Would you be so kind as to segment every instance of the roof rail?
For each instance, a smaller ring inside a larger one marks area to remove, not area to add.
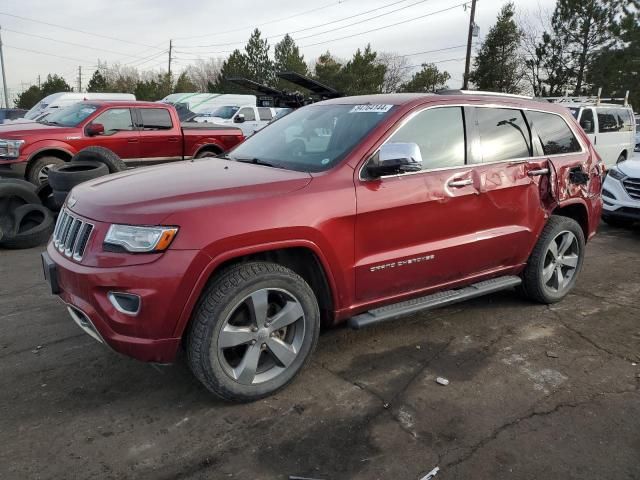
[[[513,94],[497,92],[473,90],[449,89],[445,89],[434,92],[437,94],[442,95],[480,95],[497,96],[518,98],[527,99],[533,99],[533,97],[525,95]]]
[[[602,88],[599,87],[597,96],[569,96],[566,90],[564,96],[548,97],[538,97],[553,103],[577,103],[591,105],[602,105],[602,100],[601,96],[602,92]],[[622,102],[624,107],[629,106],[628,100],[629,96],[629,91],[627,90],[624,97],[611,97],[607,99],[610,102]],[[614,105],[619,105],[614,103],[610,103]]]

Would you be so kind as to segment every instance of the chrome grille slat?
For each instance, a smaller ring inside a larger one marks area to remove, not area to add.
[[[640,200],[640,178],[627,177],[623,181],[623,186],[625,190],[630,197],[634,199]]]
[[[53,246],[66,256],[78,261],[82,259],[90,236],[94,229],[94,225],[79,218],[71,214],[68,210],[64,209],[60,212],[54,231],[53,238]]]

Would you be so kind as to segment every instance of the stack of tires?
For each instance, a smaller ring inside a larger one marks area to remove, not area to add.
[[[0,178],[0,247],[15,249],[31,248],[46,243],[53,231],[55,223],[55,217],[63,205],[71,189],[81,183],[105,175],[126,169],[124,162],[115,154],[109,150],[101,147],[87,147],[76,154],[69,162],[53,167],[49,170],[48,180],[37,187],[27,181],[10,178]]]

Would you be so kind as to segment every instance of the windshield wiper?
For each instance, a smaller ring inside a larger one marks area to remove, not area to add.
[[[269,162],[267,162],[258,158],[235,158],[237,159],[233,159],[233,160],[244,163],[249,163],[271,167],[280,168],[279,166]]]

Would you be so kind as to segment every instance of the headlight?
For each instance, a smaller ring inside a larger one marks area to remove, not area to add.
[[[613,167],[608,170],[608,175],[612,177],[612,178],[616,180],[621,181],[626,178],[626,175],[624,174],[619,170],[615,167]]]
[[[178,227],[165,227],[161,226],[153,227],[146,227],[115,224],[111,225],[105,237],[104,243],[110,245],[119,246],[130,252],[138,253],[143,252],[160,252],[167,249],[175,237],[178,231]]]
[[[20,153],[20,147],[26,142],[23,140],[12,140],[0,139],[0,157],[9,158],[18,158]]]

